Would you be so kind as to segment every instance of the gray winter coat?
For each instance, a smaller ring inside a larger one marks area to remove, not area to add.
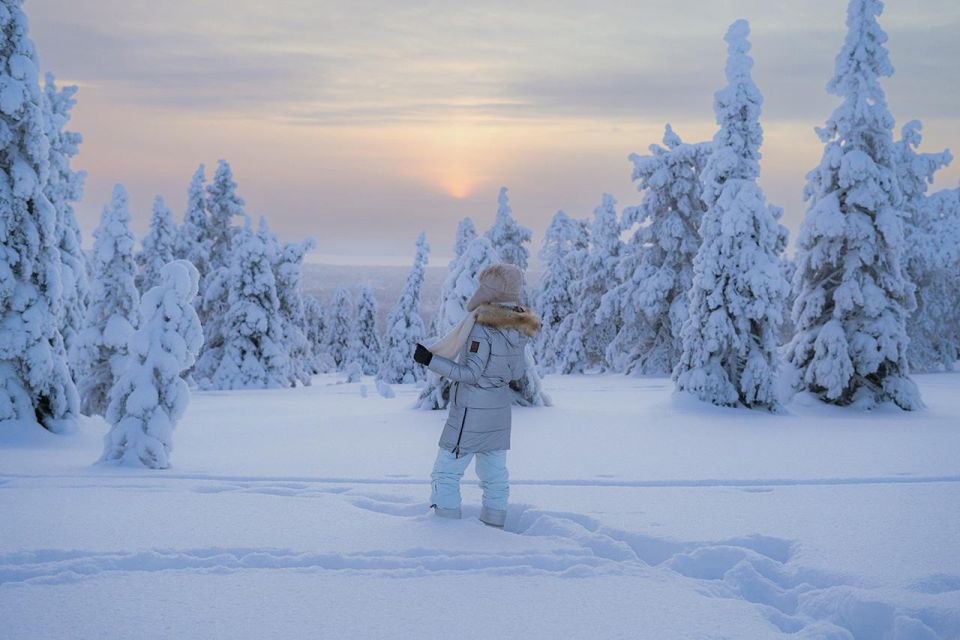
[[[511,409],[514,393],[509,386],[510,382],[522,378],[526,368],[524,349],[529,339],[537,335],[541,323],[532,311],[524,307],[488,304],[478,307],[476,323],[457,362],[434,355],[429,366],[431,370],[453,382],[450,391],[449,415],[440,439],[439,446],[458,455],[471,453],[510,449]]]

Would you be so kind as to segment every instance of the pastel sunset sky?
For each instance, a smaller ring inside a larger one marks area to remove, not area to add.
[[[666,121],[688,142],[714,135],[713,93],[723,85],[724,31],[740,16],[751,21],[755,80],[765,97],[762,182],[770,201],[785,208],[785,223],[795,232],[803,215],[803,175],[819,161],[822,146],[814,134],[838,102],[824,90],[845,33],[845,0],[708,0],[549,2],[322,2],[311,0],[29,0],[24,4],[43,69],[81,87],[71,127],[85,136],[76,165],[90,173],[78,215],[88,237],[115,182],[128,186],[137,233],[145,231],[154,194],[164,195],[179,220],[191,172],[203,161],[211,175],[219,157],[230,160],[250,214],[264,214],[283,239],[316,238],[315,261],[407,264],[418,231],[426,229],[438,265],[449,254],[457,219],[470,214],[482,231],[492,222],[499,186],[508,185],[515,216],[535,231],[535,251],[547,222],[558,208],[578,217],[589,216],[606,190],[624,206],[638,202],[627,155],[660,141]],[[924,150],[960,149],[960,3],[955,0],[890,0],[882,17],[896,74],[884,83],[897,127],[914,118],[924,121]],[[960,161],[940,175],[935,187],[957,186]]]

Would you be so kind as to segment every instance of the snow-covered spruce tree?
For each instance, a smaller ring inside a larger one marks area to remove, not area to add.
[[[327,318],[323,306],[317,298],[311,295],[303,295],[306,335],[311,349],[312,359],[311,370],[313,374],[328,372],[334,370],[334,365],[327,350]]]
[[[601,203],[594,211],[594,219],[590,233],[590,245],[582,266],[577,308],[578,322],[581,328],[583,358],[581,368],[599,366],[604,368],[606,350],[618,333],[617,317],[611,314],[599,317],[597,311],[600,307],[603,296],[617,286],[616,268],[620,258],[623,244],[620,238],[620,228],[616,210],[616,201],[610,194],[603,194]]]
[[[556,358],[553,339],[561,322],[575,312],[577,305],[572,287],[581,274],[575,268],[575,261],[571,259],[573,252],[582,249],[581,243],[586,239],[580,237],[581,226],[563,211],[558,209],[545,232],[539,256],[545,267],[541,277],[535,305],[541,320],[541,329],[534,346],[534,354],[539,365],[546,371],[553,371]]]
[[[139,290],[147,290],[160,283],[160,272],[167,264],[175,259],[177,236],[177,228],[170,211],[166,206],[161,196],[156,196],[153,202],[151,218],[148,234],[143,238],[141,251],[136,255],[136,261],[140,269],[136,282]]]
[[[466,312],[465,305],[478,286],[478,276],[485,267],[498,262],[498,255],[490,243],[486,238],[476,238],[471,241],[452,267],[442,286],[436,314],[433,324],[436,328],[437,333],[429,338],[434,339],[444,336],[461,322]],[[427,381],[417,401],[417,408],[434,410],[446,408],[449,401],[449,391],[451,384],[448,380],[428,371]]]
[[[518,266],[521,270],[526,271],[528,265],[529,251],[525,245],[532,241],[532,231],[518,224],[512,216],[512,210],[509,204],[506,187],[501,187],[498,198],[498,209],[495,222],[485,235],[498,255],[498,261]],[[515,402],[523,406],[539,406],[548,405],[550,401],[542,392],[542,387],[533,352],[535,346],[529,342],[525,351],[528,364],[524,377],[514,384]],[[522,303],[527,304],[527,295],[524,289]]]
[[[908,323],[908,330],[912,329],[910,358],[917,360],[917,367],[926,370],[952,370],[960,356],[960,314],[956,313],[960,305],[960,188],[949,190],[940,190],[929,197],[926,209],[930,232],[923,234],[921,242],[926,243],[933,258],[931,262],[934,266],[919,283],[922,293],[920,300],[921,306]]]
[[[347,367],[354,317],[354,310],[352,298],[348,290],[340,286],[335,291],[328,309],[327,326],[327,337],[326,350],[330,356],[337,371],[342,371]]]
[[[699,229],[705,207],[702,201],[700,175],[710,152],[711,143],[684,144],[668,123],[665,129],[663,146],[652,144],[648,156],[630,155],[634,168],[632,177],[643,197],[639,206],[625,208],[622,215],[622,231],[638,225],[615,268],[618,284],[603,296],[596,318],[598,322],[614,322],[620,330],[606,349],[605,362],[612,370],[639,375],[663,375],[671,373],[681,354],[680,330],[687,317],[687,295],[692,283],[692,262],[700,244]]]
[[[71,353],[86,321],[86,307],[89,296],[89,282],[85,257],[81,244],[81,233],[72,205],[81,199],[85,172],[71,169],[71,158],[77,155],[82,138],[81,134],[64,129],[70,118],[70,111],[76,103],[74,96],[77,91],[77,86],[69,86],[58,89],[53,75],[48,72],[42,98],[44,120],[50,145],[49,162],[49,176],[44,191],[56,211],[58,244],[62,292],[58,326],[61,333],[67,355]]]
[[[135,283],[136,268],[133,251],[135,239],[128,226],[130,219],[127,193],[122,185],[115,185],[111,201],[103,210],[100,223],[94,233],[92,284],[85,328],[80,337],[77,352],[73,357],[79,373],[78,384],[83,412],[87,415],[103,415],[107,409],[110,389],[126,365],[129,341],[136,327],[139,296]]]
[[[177,258],[189,260],[197,268],[201,279],[201,297],[196,302],[202,301],[203,289],[203,282],[209,270],[209,259],[211,247],[210,224],[207,209],[207,200],[205,190],[205,167],[201,163],[192,177],[188,191],[187,205],[183,222],[179,228],[177,243]]]
[[[726,66],[727,86],[715,94],[714,107],[719,130],[714,137],[714,147],[702,174],[704,203],[708,206],[700,230],[702,242],[694,261],[694,273],[689,299],[689,316],[681,331],[683,351],[674,373],[677,388],[712,404],[776,410],[779,406],[776,394],[779,334],[788,286],[782,275],[780,257],[786,245],[787,231],[778,221],[783,210],[767,204],[759,183],[762,131],[759,121],[762,97],[752,78],[753,59],[749,56],[749,23],[737,19],[727,31],[728,55]]]
[[[181,376],[192,364],[203,341],[201,325],[192,303],[198,289],[199,275],[192,263],[178,259],[166,265],[160,272],[158,284],[145,293],[140,303],[138,328],[131,339],[129,361],[110,391],[110,401],[105,417],[112,427],[104,439],[104,448],[100,462],[142,465],[158,469],[169,468],[173,429],[185,410],[190,398],[188,386]]]
[[[58,212],[45,193],[50,171],[50,144],[44,127],[42,99],[34,47],[27,34],[27,21],[18,0],[0,0],[0,417],[0,420],[35,422],[52,431],[66,429],[78,411],[77,393],[69,369],[60,328],[62,317],[61,259],[59,255]]]
[[[403,289],[396,304],[386,318],[385,343],[376,378],[390,384],[407,384],[417,382],[424,379],[424,368],[413,362],[412,358],[413,348],[416,343],[422,343],[425,338],[424,326],[420,314],[420,300],[430,248],[427,243],[425,234],[421,232],[417,240],[414,261]]]
[[[537,363],[546,370],[565,374],[583,370],[585,362],[583,358],[583,334],[581,321],[576,317],[583,288],[584,264],[588,253],[589,243],[589,226],[586,220],[570,219],[568,227],[568,240],[564,245],[560,258],[561,264],[557,265],[561,275],[556,280],[566,280],[565,292],[558,291],[556,282],[552,287],[556,295],[552,296],[557,304],[551,311],[555,323],[542,337],[538,342],[543,348],[545,360],[536,359]],[[567,296],[565,300],[560,296]]]
[[[501,187],[498,197],[498,209],[494,225],[484,234],[497,252],[499,262],[513,264],[525,271],[528,265],[529,251],[524,245],[532,241],[532,231],[526,227],[520,226],[512,216],[512,210],[509,203],[507,187]]]
[[[455,240],[453,248],[453,256],[448,265],[448,272],[453,270],[458,260],[471,242],[478,237],[474,223],[470,217],[465,217],[459,221],[455,236]],[[431,319],[426,335],[434,337],[441,335],[437,325],[440,314],[436,312]]]
[[[227,161],[221,159],[211,183],[207,188],[207,196],[206,205],[209,216],[207,220],[209,243],[209,270],[214,271],[220,267],[229,268],[231,252],[232,237],[236,229],[233,224],[234,217],[245,218],[244,200],[236,194],[237,185],[234,180],[231,168]]]
[[[361,286],[356,313],[355,321],[351,335],[347,361],[360,364],[363,375],[375,375],[382,355],[382,347],[376,325],[378,306],[372,290],[369,286]]]
[[[274,268],[280,305],[280,312],[284,322],[284,348],[288,355],[290,368],[289,375],[290,387],[297,384],[310,385],[312,376],[315,372],[315,359],[312,346],[307,335],[308,329],[301,287],[301,274],[303,261],[307,252],[315,246],[314,240],[306,240],[299,243],[286,243],[280,252]]]
[[[906,265],[908,277],[916,288],[917,307],[906,322],[909,339],[908,359],[911,371],[934,371],[952,367],[956,359],[955,324],[957,297],[951,293],[957,279],[957,242],[960,238],[956,229],[957,220],[943,217],[942,199],[926,196],[928,185],[932,183],[936,172],[952,162],[952,156],[948,150],[937,153],[917,153],[916,148],[920,146],[922,125],[915,119],[903,126],[900,140],[895,143],[897,176],[903,196],[903,209],[906,215],[905,232],[907,251]]]
[[[851,0],[848,7],[846,40],[836,60],[836,70],[826,89],[843,100],[819,134],[825,145],[822,163],[808,174],[804,197],[811,202],[797,240],[794,318],[796,333],[786,350],[787,359],[797,372],[796,386],[829,403],[869,407],[889,399],[906,411],[923,406],[918,389],[908,375],[906,319],[915,307],[914,288],[906,276],[902,258],[906,252],[903,225],[902,194],[896,175],[893,123],[879,79],[894,73],[884,46],[887,36],[876,21],[883,4],[877,0]]]
[[[245,225],[236,235],[227,282],[229,307],[224,318],[223,331],[224,339],[221,358],[208,384],[212,388],[221,389],[278,388],[288,386],[289,362],[283,343],[283,324],[273,268],[275,257],[271,244],[264,233],[254,233],[248,218]],[[266,227],[261,218],[261,232]]]

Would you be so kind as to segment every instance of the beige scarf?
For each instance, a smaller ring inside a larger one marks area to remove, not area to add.
[[[477,316],[477,310],[466,313],[459,324],[454,327],[449,333],[432,344],[428,346],[429,350],[434,354],[455,361],[457,360],[475,324]]]

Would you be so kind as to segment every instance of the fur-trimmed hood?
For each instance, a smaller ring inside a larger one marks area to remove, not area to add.
[[[530,338],[534,337],[540,332],[541,322],[537,315],[529,308],[518,305],[484,304],[476,309],[476,323],[498,329],[514,329]]]

